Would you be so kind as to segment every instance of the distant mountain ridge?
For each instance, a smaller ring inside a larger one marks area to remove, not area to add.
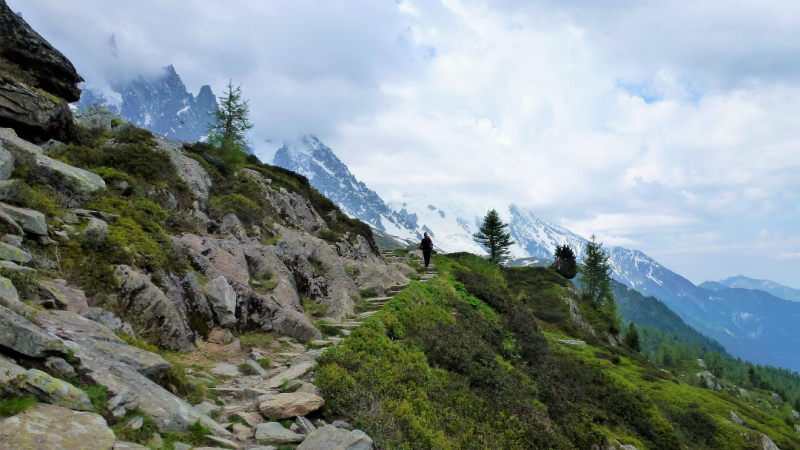
[[[159,74],[154,76],[139,76],[125,82],[111,82],[111,88],[99,88],[95,84],[82,84],[83,93],[80,100],[75,105],[82,110],[93,104],[98,104],[121,116],[135,125],[160,135],[188,142],[201,141],[206,135],[207,126],[214,121],[213,115],[217,108],[217,100],[209,85],[202,86],[196,97],[189,92],[174,67],[170,65]]]
[[[715,292],[695,285],[685,278],[663,266],[645,253],[620,247],[606,247],[613,278],[628,288],[638,291],[645,297],[652,296],[678,315],[685,324],[723,345],[730,354],[758,363],[800,369],[800,335],[791,332],[800,320],[800,304],[779,299],[765,292],[726,288]],[[373,191],[357,180],[332,150],[314,138],[306,138],[302,147],[285,146],[275,155],[274,164],[306,175],[313,186],[330,198],[345,212],[368,222],[377,228],[379,222],[387,234],[414,240],[425,230],[432,235],[434,242],[447,252],[465,251],[482,255],[484,251],[471,239],[486,211],[479,205],[466,205],[430,196],[426,193],[407,193],[386,203]],[[532,212],[512,204],[505,208],[497,208],[503,219],[509,223],[509,230],[517,244],[510,249],[517,260],[510,265],[541,265],[551,258],[555,246],[566,244],[575,249],[579,260],[583,257],[587,240],[566,229],[539,219]],[[390,217],[400,217],[403,221],[383,220]]]
[[[768,280],[754,279],[740,275],[715,282],[706,282],[700,285],[702,287],[707,287],[717,290],[721,287],[724,288],[731,288],[754,289],[767,292],[776,297],[786,300],[800,302],[800,289],[794,289]],[[716,284],[720,286],[716,288],[712,288]]]

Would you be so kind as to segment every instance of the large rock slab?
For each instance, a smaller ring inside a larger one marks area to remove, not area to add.
[[[40,286],[42,292],[45,296],[53,299],[58,304],[63,304],[67,311],[72,311],[81,316],[86,317],[90,317],[90,311],[87,299],[83,291],[69,287],[54,281],[41,281]]]
[[[93,411],[93,407],[91,401],[86,393],[67,382],[53,377],[47,373],[34,369],[28,369],[23,387],[27,391],[35,395],[42,400],[48,403],[59,406],[78,411]]]
[[[9,261],[25,264],[32,260],[32,255],[26,251],[3,242],[0,242],[0,260]]]
[[[0,421],[0,450],[44,450],[99,450],[112,449],[116,438],[103,417],[97,414],[85,412],[78,412],[54,405],[40,404],[16,415]]]
[[[53,355],[66,355],[66,348],[61,339],[44,331],[32,322],[4,306],[0,306],[0,346],[10,349],[30,357],[41,358]]]
[[[4,149],[0,148],[0,180],[6,180],[11,177],[14,167],[15,160],[12,154]]]
[[[171,301],[152,281],[149,275],[137,271],[127,266],[116,266],[115,273],[120,282],[121,291],[123,295],[120,299],[121,305],[126,312],[139,335],[145,337],[149,342],[169,349],[187,352],[196,350],[194,335],[181,311],[175,307]]]
[[[24,232],[35,235],[46,236],[48,231],[45,215],[35,210],[15,207],[4,203],[0,203],[0,212],[4,213],[20,226]]]
[[[39,319],[40,327],[50,335],[58,336],[66,347],[72,350],[81,361],[82,365],[97,363],[99,368],[106,363],[113,362],[123,364],[146,377],[158,380],[170,370],[171,365],[159,355],[129,345],[121,339],[109,328],[101,324],[78,315],[69,311],[50,311],[45,314],[41,314]]]
[[[297,448],[297,450],[370,450],[374,448],[372,439],[359,430],[348,431],[328,425],[310,433],[303,442]]]
[[[220,326],[227,328],[232,328],[236,323],[236,304],[237,296],[236,292],[224,276],[220,276],[207,282],[205,288],[206,296],[212,308],[215,317]]]
[[[62,338],[65,344],[80,362],[80,370],[90,381],[107,387],[110,399],[129,391],[135,393],[138,398],[138,408],[154,419],[160,431],[186,431],[190,425],[199,419],[204,424],[220,435],[230,435],[227,431],[209,417],[200,413],[187,403],[161,387],[152,380],[162,377],[171,367],[165,360],[158,355],[128,345],[107,328],[100,324],[67,311],[53,311],[47,314],[42,314],[41,322],[43,327]]]
[[[0,354],[0,389],[3,385],[7,385],[11,383],[17,384],[22,383],[27,374],[26,370],[8,358],[7,358]]]
[[[267,383],[268,388],[275,388],[280,387],[285,380],[289,380],[289,381],[297,379],[313,368],[313,364],[310,362],[303,362],[292,366],[287,370],[271,378]]]
[[[0,141],[5,149],[12,153],[16,160],[16,166],[29,167],[29,177],[35,180],[51,186],[59,190],[70,192],[74,195],[81,197],[85,197],[106,187],[104,180],[99,176],[91,172],[67,164],[46,156],[42,148],[24,140],[18,137],[13,129],[0,129]]]
[[[260,424],[256,427],[255,434],[255,439],[260,442],[265,441],[276,444],[281,444],[298,443],[304,440],[305,436],[286,429],[279,422],[269,422]]]
[[[291,418],[299,416],[304,416],[320,408],[324,402],[323,398],[313,394],[299,393],[282,394],[266,395],[260,398],[259,410],[265,417],[274,420],[279,420]]]

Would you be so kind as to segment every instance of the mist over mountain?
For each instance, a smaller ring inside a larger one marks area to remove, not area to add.
[[[203,85],[196,97],[189,92],[174,67],[171,65],[164,68],[160,74],[149,76],[141,75],[123,82],[111,82],[109,87],[99,87],[102,85],[89,82],[82,85],[83,93],[80,100],[76,105],[78,109],[82,110],[93,104],[98,104],[107,108],[137,126],[164,136],[188,142],[196,142],[204,139],[208,125],[213,121],[213,114],[217,107],[217,100],[209,85]]]

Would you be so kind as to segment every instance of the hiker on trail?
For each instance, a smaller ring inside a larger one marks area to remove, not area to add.
[[[432,241],[427,232],[425,232],[422,240],[418,248],[423,251],[424,262],[426,270],[428,267],[430,262],[431,252],[433,249],[433,245]]]

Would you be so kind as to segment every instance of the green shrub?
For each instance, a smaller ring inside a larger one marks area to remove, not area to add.
[[[216,197],[211,197],[210,202],[211,211],[214,218],[219,218],[229,213],[233,213],[245,224],[251,225],[263,220],[264,214],[262,208],[256,203],[241,194],[230,194],[222,196]]]
[[[315,233],[316,237],[326,241],[327,242],[332,244],[336,244],[341,237],[334,232],[328,229],[323,229]]]
[[[20,412],[24,411],[38,403],[38,401],[35,397],[29,396],[23,397],[9,397],[4,399],[0,399],[0,418],[5,417],[12,416]]]
[[[370,289],[359,290],[359,293],[362,299],[367,299],[377,297],[378,295],[374,288],[368,288]]]

